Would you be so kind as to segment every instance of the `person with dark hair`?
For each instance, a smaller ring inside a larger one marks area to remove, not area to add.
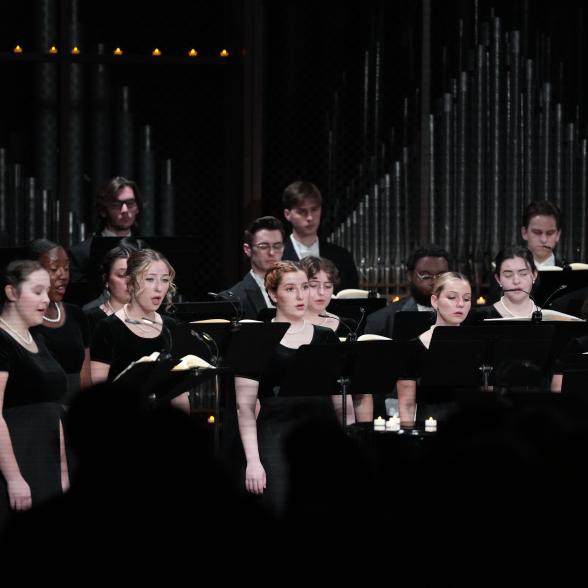
[[[284,190],[282,200],[284,218],[292,225],[292,234],[286,239],[283,260],[289,260],[298,261],[309,255],[326,258],[333,262],[339,271],[340,281],[335,291],[346,289],[358,288],[359,279],[354,260],[350,252],[341,246],[328,242],[318,236],[321,219],[322,205],[322,196],[318,188],[313,183],[305,181],[297,181],[288,185]]]
[[[0,522],[4,523],[10,510],[25,510],[61,493],[69,487],[69,480],[62,423],[62,402],[67,386],[66,374],[48,350],[41,335],[31,328],[42,323],[50,301],[49,295],[51,284],[48,273],[38,262],[29,260],[10,262],[5,272],[0,298]]]
[[[101,268],[101,274],[104,286],[104,292],[95,300],[82,307],[88,321],[91,336],[94,331],[96,324],[101,320],[113,314],[122,308],[125,303],[129,302],[126,273],[127,267],[127,260],[131,252],[138,249],[133,243],[134,239],[122,239],[119,245],[108,251],[103,260]]]
[[[455,272],[446,272],[439,275],[435,280],[431,297],[431,302],[436,314],[435,323],[426,331],[408,342],[412,349],[409,361],[403,367],[403,372],[396,384],[397,390],[399,415],[402,425],[406,427],[414,426],[417,415],[417,403],[419,420],[425,419],[431,416],[442,419],[446,418],[452,407],[452,399],[446,397],[442,390],[437,390],[427,395],[426,402],[419,401],[417,394],[417,383],[422,374],[434,329],[438,326],[459,326],[466,318],[471,307],[472,292],[469,281],[463,274]]]
[[[137,229],[137,222],[142,209],[142,200],[137,184],[133,181],[121,176],[117,176],[109,180],[101,190],[98,195],[96,203],[96,210],[99,221],[99,226],[97,232],[84,241],[70,248],[71,270],[71,282],[85,282],[88,278],[91,246],[94,236],[115,237],[130,237]]]
[[[522,237],[533,256],[536,267],[539,271],[542,267],[564,265],[555,257],[555,249],[561,237],[561,212],[557,205],[548,201],[533,201],[524,210],[521,226],[521,233]]]
[[[68,405],[80,389],[85,389],[91,386],[89,345],[90,339],[87,321],[82,311],[78,306],[62,302],[69,283],[69,258],[63,246],[46,239],[38,239],[30,243],[28,247],[29,258],[38,261],[49,272],[51,286],[49,293],[50,302],[40,324],[34,327],[34,331],[42,334],[49,349],[68,376],[68,389],[62,400],[64,404]]]
[[[259,312],[264,309],[273,307],[264,285],[264,278],[267,271],[273,267],[275,263],[281,260],[284,247],[284,240],[285,234],[282,222],[273,216],[263,216],[250,223],[244,232],[243,251],[250,263],[250,271],[244,276],[242,280],[229,289],[222,292],[223,296],[234,300],[242,314],[241,318],[250,319],[258,319]]]
[[[530,296],[533,285],[537,277],[537,272],[531,251],[525,247],[514,245],[506,248],[498,253],[495,259],[495,268],[494,277],[502,292],[500,299],[494,305],[476,308],[472,313],[472,320],[482,320],[486,318],[530,317],[537,308]]]
[[[414,311],[429,312],[432,316],[431,297],[435,278],[440,274],[449,271],[449,253],[435,244],[431,244],[416,248],[406,262],[407,275],[410,295],[367,316],[364,334],[375,334],[392,338],[394,330],[394,322],[396,314],[400,312]]]
[[[350,330],[356,327],[356,322],[349,318],[341,320],[338,316],[326,311],[331,300],[335,286],[339,279],[338,271],[336,267],[330,260],[311,256],[301,259],[300,265],[307,275],[309,287],[309,297],[307,309],[305,315],[305,319],[312,324],[329,328],[340,338],[347,338],[350,334]],[[370,394],[348,396],[347,411],[347,425],[356,422],[371,422],[373,418],[373,400]],[[342,409],[341,396],[334,396],[333,401],[338,417],[342,419]]]
[[[245,486],[250,493],[261,495],[275,513],[282,514],[288,489],[288,473],[283,444],[285,437],[298,422],[314,417],[335,419],[334,407],[327,397],[280,397],[280,388],[295,357],[296,351],[301,345],[337,342],[337,338],[331,329],[310,324],[305,318],[309,289],[307,275],[298,263],[290,261],[281,261],[266,273],[265,285],[276,308],[275,321],[291,323],[262,376],[244,374],[235,378],[239,428],[246,459]],[[260,408],[259,415],[256,419],[256,403],[259,398]]]

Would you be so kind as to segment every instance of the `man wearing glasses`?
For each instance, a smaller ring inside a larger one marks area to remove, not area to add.
[[[283,260],[298,261],[307,256],[311,256],[327,258],[336,266],[339,271],[340,280],[336,291],[352,288],[358,288],[358,273],[352,255],[347,249],[319,238],[318,233],[321,220],[322,204],[322,195],[314,184],[304,181],[296,181],[285,188],[282,199],[284,217],[292,226],[292,234],[286,239]]]
[[[445,250],[435,245],[429,245],[416,249],[407,261],[406,266],[410,295],[379,310],[369,315],[366,322],[365,333],[381,335],[392,338],[393,334],[395,316],[399,312],[415,311],[432,312],[431,299],[435,277],[440,274],[449,270],[449,255]]]
[[[272,268],[275,263],[281,260],[284,249],[284,242],[285,234],[282,222],[273,216],[266,216],[254,220],[247,228],[244,233],[243,251],[250,261],[250,270],[241,281],[222,293],[226,297],[232,297],[242,310],[242,318],[249,319],[257,319],[260,311],[266,308],[273,308],[264,286],[264,278],[267,271]]]
[[[125,238],[132,235],[142,208],[142,203],[138,187],[134,181],[118,176],[108,182],[98,195],[96,209],[100,221],[100,225],[96,233],[84,241],[70,248],[70,281],[75,282],[87,281],[90,263],[90,252],[94,236],[115,237]]]

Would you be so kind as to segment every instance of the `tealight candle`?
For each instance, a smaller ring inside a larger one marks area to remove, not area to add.
[[[398,416],[392,416],[386,421],[386,425],[385,426],[386,430],[396,432],[400,431],[400,420]]]
[[[375,419],[374,420],[374,428],[377,429],[385,429],[385,425],[386,423],[385,419],[379,416]]]
[[[437,422],[433,417],[429,417],[425,422],[425,431],[428,432],[436,432],[437,430]]]

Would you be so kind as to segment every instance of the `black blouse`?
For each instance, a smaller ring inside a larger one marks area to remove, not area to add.
[[[130,364],[143,356],[147,356],[156,351],[160,352],[168,346],[165,331],[153,338],[140,337],[134,333],[116,315],[111,315],[98,323],[95,329],[90,350],[92,361],[96,361],[111,365],[107,379],[111,381]],[[177,324],[176,320],[162,314],[163,323],[169,330]]]
[[[35,332],[33,336],[38,348],[38,353],[30,352],[2,330],[0,330],[0,370],[9,374],[4,395],[3,410],[19,406],[49,402],[60,403],[67,388],[67,381],[65,372],[52,355],[45,344],[42,336]]]

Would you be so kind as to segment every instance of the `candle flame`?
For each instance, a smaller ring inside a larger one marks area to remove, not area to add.
[[[122,48],[118,47],[114,50],[113,54],[117,56],[119,56],[123,54]]]
[[[486,303],[486,298],[483,296],[481,296],[477,298],[476,302],[478,305],[482,305]]]
[[[17,44],[13,50],[14,53],[19,54],[23,52],[23,50],[21,46]]]

